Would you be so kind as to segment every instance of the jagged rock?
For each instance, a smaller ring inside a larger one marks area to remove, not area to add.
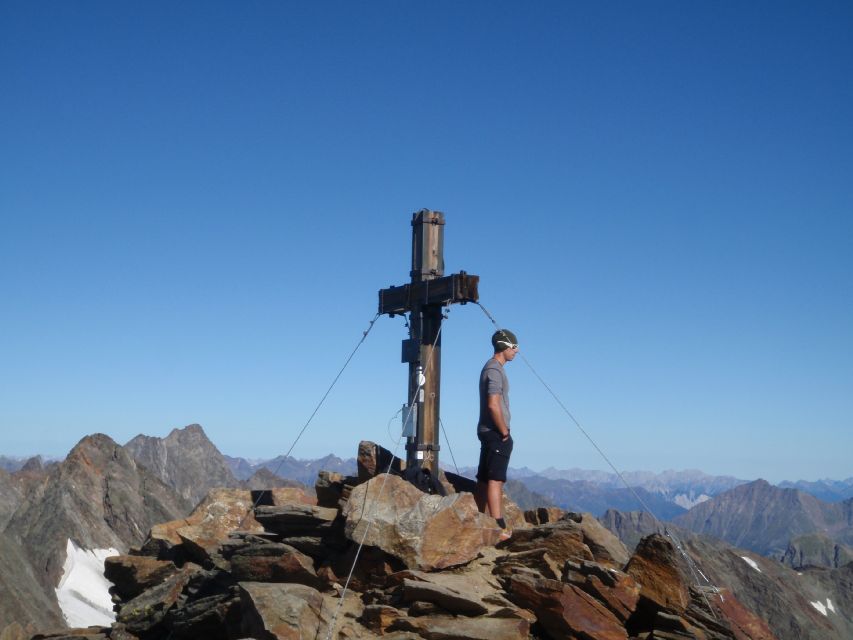
[[[192,558],[200,562],[207,562],[218,555],[219,543],[227,539],[230,533],[239,530],[260,533],[264,531],[262,525],[256,521],[252,513],[253,505],[249,491],[240,489],[213,489],[187,518],[167,522],[153,526],[140,552],[164,559],[172,559],[172,548],[182,545]]]
[[[539,624],[548,635],[555,640],[570,637],[579,637],[591,640],[627,640],[628,635],[624,627],[612,612],[591,596],[576,586],[535,576],[528,573],[518,572],[504,579],[504,583],[509,599],[519,606],[529,609],[536,615]]]
[[[235,552],[230,558],[231,572],[235,580],[247,582],[285,582],[302,584],[320,589],[324,582],[316,574],[311,558],[285,543],[269,543],[268,544],[246,547]]]
[[[364,607],[361,619],[363,625],[375,633],[383,635],[392,623],[399,618],[404,615],[400,610],[392,606],[385,604],[371,604]]]
[[[197,565],[185,565],[180,571],[170,576],[160,583],[150,588],[121,606],[116,617],[117,622],[122,623],[130,633],[138,635],[145,634],[158,627],[163,621],[170,608],[177,602],[181,594],[193,575],[201,570]]]
[[[547,549],[543,548],[535,548],[529,550],[510,554],[497,558],[494,573],[498,575],[510,575],[517,567],[526,567],[534,570],[544,577],[559,580],[562,575],[562,570],[559,564],[551,558]]]
[[[527,640],[529,633],[529,625],[526,620],[518,618],[457,618],[445,616],[431,615],[414,618],[402,617],[397,619],[389,627],[390,631],[401,630],[417,633],[419,637],[429,640]]]
[[[357,457],[358,479],[359,483],[363,483],[376,476],[384,473],[391,472],[398,474],[402,472],[402,460],[396,457],[388,450],[370,441],[361,441],[359,444]]]
[[[596,561],[621,570],[629,560],[630,555],[625,545],[612,533],[599,522],[592,514],[583,513],[579,524],[582,530],[584,542],[589,548]]]
[[[500,531],[492,519],[479,512],[472,494],[454,494],[445,497],[425,494],[401,478],[386,474],[374,478],[354,489],[344,511],[346,518],[346,535],[349,539],[378,547],[401,560],[407,567],[433,570],[466,563],[475,557],[481,548],[496,544]]]
[[[315,483],[315,491],[318,505],[323,507],[338,508],[344,491],[344,487],[347,482],[351,486],[355,486],[357,479],[356,477],[347,478],[339,473],[327,471],[321,471]]]
[[[634,555],[625,567],[625,572],[632,576],[640,586],[641,606],[648,609],[647,615],[652,615],[660,610],[680,615],[684,612],[690,601],[688,586],[680,569],[677,557],[678,551],[669,539],[659,534],[653,534],[643,539],[638,545]]]
[[[545,524],[559,520],[567,513],[564,510],[557,507],[538,507],[538,508],[524,511],[524,518],[526,522],[532,525],[538,525]]]
[[[115,592],[124,600],[130,600],[149,588],[161,582],[170,575],[179,571],[172,561],[163,561],[145,556],[122,555],[105,558],[104,566],[104,576],[114,584]]]
[[[511,539],[504,544],[507,549],[514,552],[528,551],[534,549],[546,549],[551,559],[561,566],[569,559],[578,559],[594,560],[593,554],[584,542],[583,531],[580,524],[570,520],[564,519],[554,523],[514,531]]]
[[[313,588],[304,585],[281,583],[273,584],[254,582],[239,583],[243,612],[242,632],[261,640],[273,639],[278,640],[300,640],[304,638],[322,637],[317,634],[321,625],[321,614],[324,602],[321,594]]]
[[[241,617],[239,591],[233,586],[229,591],[189,600],[183,606],[174,608],[168,612],[166,623],[170,640],[194,640],[201,637],[207,640],[230,640],[238,636]]]
[[[633,578],[626,574],[618,573],[612,585],[607,585],[596,575],[588,575],[586,580],[580,587],[608,607],[621,622],[625,623],[635,611],[639,599],[640,589]]]
[[[255,509],[255,518],[268,530],[286,536],[322,535],[328,533],[338,514],[338,509],[295,503],[290,503],[277,506],[260,506]]]
[[[403,583],[402,596],[403,601],[410,603],[417,601],[429,602],[437,605],[449,613],[470,616],[477,616],[487,613],[488,609],[477,599],[465,595],[457,591],[435,584],[418,580],[404,579]]]

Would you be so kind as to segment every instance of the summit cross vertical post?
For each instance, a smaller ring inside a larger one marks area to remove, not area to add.
[[[468,274],[464,271],[444,277],[443,241],[445,220],[442,212],[423,209],[413,214],[411,283],[379,290],[379,313],[391,316],[409,314],[409,338],[402,343],[402,362],[408,363],[408,401],[403,413],[410,418],[404,426],[404,434],[407,438],[406,449],[406,467],[421,466],[437,477],[439,466],[439,438],[441,355],[440,329],[443,317],[442,308],[453,303],[477,302],[479,276]]]

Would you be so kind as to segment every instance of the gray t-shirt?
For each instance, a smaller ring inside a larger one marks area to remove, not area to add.
[[[480,413],[477,431],[483,433],[493,430],[497,431],[497,427],[488,408],[488,395],[501,395],[501,404],[502,414],[507,427],[510,428],[511,416],[509,402],[509,382],[502,365],[495,359],[491,358],[482,369],[479,381]]]

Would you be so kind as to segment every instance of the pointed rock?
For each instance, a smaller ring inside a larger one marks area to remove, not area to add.
[[[504,583],[510,600],[519,606],[529,609],[536,615],[538,622],[551,638],[561,638],[578,637],[590,640],[627,640],[628,635],[622,623],[606,608],[599,602],[576,586],[519,572],[505,579]]]
[[[640,585],[641,606],[647,608],[651,607],[650,615],[659,610],[679,615],[683,614],[690,601],[688,586],[684,579],[679,560],[677,550],[669,538],[658,534],[653,534],[641,540],[633,556],[624,570]]]

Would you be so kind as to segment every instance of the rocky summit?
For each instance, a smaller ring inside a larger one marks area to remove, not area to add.
[[[296,487],[261,491],[222,489],[211,492],[187,518],[154,526],[142,544],[105,562],[117,617],[112,626],[37,634],[33,639],[80,637],[92,640],[271,639],[333,638],[338,639],[441,640],[564,639],[605,640],[701,638],[707,640],[769,640],[775,637],[768,624],[729,593],[723,597],[695,586],[682,556],[667,536],[656,534],[644,538],[633,554],[590,514],[565,513],[554,507],[526,511],[509,540],[495,544],[499,535],[494,520],[477,511],[470,493],[450,491],[446,497],[422,493],[398,477],[375,471],[351,477],[323,471],[317,480],[315,497]]]

